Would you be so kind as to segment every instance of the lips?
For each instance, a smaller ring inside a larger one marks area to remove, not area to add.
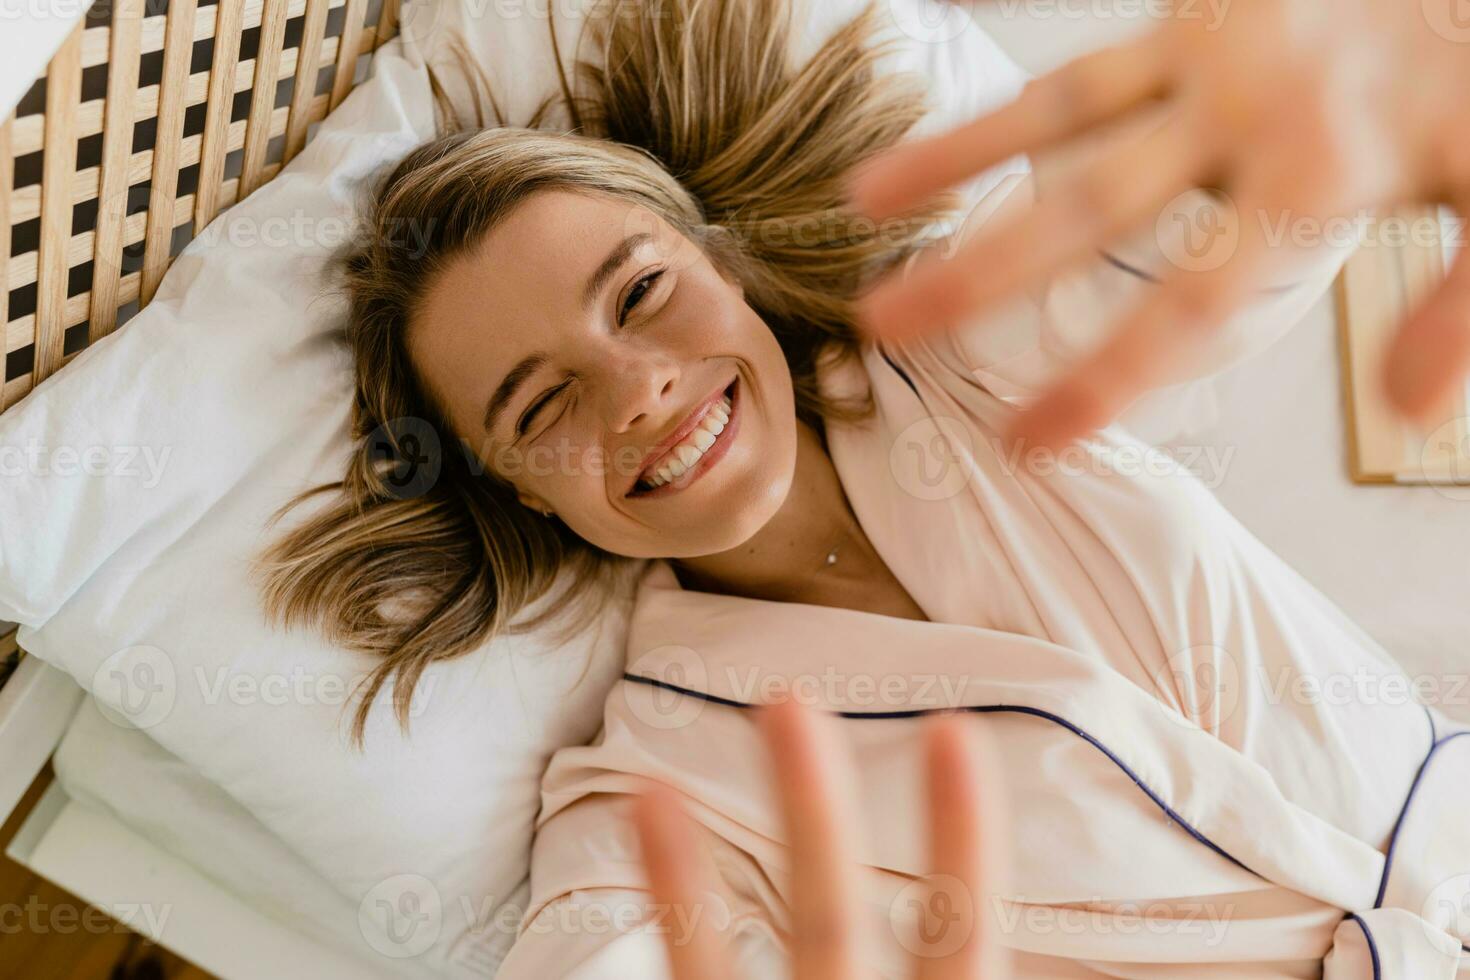
[[[656,495],[676,489],[689,482],[690,474],[706,468],[723,455],[723,445],[718,440],[714,445],[705,446],[693,463],[680,465],[680,461],[690,459],[686,446],[692,435],[697,443],[702,431],[706,441],[709,437],[708,430],[722,428],[717,424],[719,417],[729,419],[728,397],[733,395],[738,383],[738,375],[729,382],[702,399],[676,427],[644,456],[638,473],[625,495],[630,497]],[[656,487],[648,486],[660,469],[665,471],[663,484]],[[672,467],[682,471],[670,480],[667,470]],[[723,402],[724,414],[711,415]]]

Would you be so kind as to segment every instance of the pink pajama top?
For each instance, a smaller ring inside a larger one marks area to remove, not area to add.
[[[878,412],[864,424],[828,426],[829,450],[854,511],[879,554],[932,621],[684,590],[665,561],[649,562],[638,588],[627,640],[625,679],[610,693],[596,743],[557,752],[544,778],[528,915],[500,975],[507,978],[667,976],[660,931],[679,927],[648,896],[626,804],[644,776],[674,785],[703,829],[721,884],[703,911],[717,918],[747,976],[784,976],[790,863],[763,749],[746,706],[785,691],[836,713],[858,768],[864,892],[875,971],[886,977],[909,976],[921,909],[913,883],[927,871],[919,718],[956,707],[992,737],[1011,810],[1008,871],[976,910],[1013,952],[1018,977],[1445,979],[1470,975],[1470,733],[1422,701],[1389,654],[1235,520],[1193,474],[1115,425],[1061,457],[1015,456],[996,437],[1017,407],[1166,271],[1163,234],[1150,229],[1134,241],[957,332],[890,347],[865,346],[860,361],[825,371],[821,384],[835,394],[872,386]],[[1201,369],[1236,360],[1278,337],[1319,297],[1344,255],[1315,253],[1220,332]],[[978,219],[1031,199],[1030,181],[1012,176],[986,193]]]

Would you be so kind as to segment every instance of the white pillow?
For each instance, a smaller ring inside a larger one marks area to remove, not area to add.
[[[559,650],[537,635],[500,640],[469,656],[428,668],[417,692],[411,737],[402,739],[384,693],[370,723],[365,754],[346,746],[347,691],[374,664],[307,631],[278,632],[264,623],[246,562],[260,551],[265,518],[302,488],[339,477],[349,452],[350,363],[332,334],[344,315],[343,298],[332,290],[330,261],[352,226],[365,181],[431,135],[431,99],[419,44],[437,61],[452,28],[463,30],[518,122],[554,82],[544,9],[556,9],[565,58],[578,32],[568,4],[518,6],[502,21],[495,5],[462,0],[408,18],[408,36],[379,50],[372,74],[324,123],[304,152],[270,183],[220,217],[176,260],[150,307],[1,416],[0,618],[22,623],[21,642],[33,654],[69,672],[121,724],[132,723],[226,791],[360,909],[365,944],[408,972],[489,975],[508,949],[524,894],[540,774],[551,751],[594,735],[606,691],[621,668],[626,605],[615,605],[597,627]],[[924,128],[951,124],[1015,93],[1024,76],[975,25],[932,14],[951,9],[927,0],[890,0],[898,28],[913,37],[894,65],[928,72],[940,110]],[[807,50],[861,4],[844,0],[815,5]],[[382,917],[411,893],[423,914],[411,932],[388,935]],[[281,534],[315,509],[300,506],[270,533]]]
[[[329,261],[358,205],[361,180],[430,136],[430,96],[425,74],[390,46],[381,51],[371,79],[340,106],[301,155],[266,187],[216,221],[174,264],[152,305],[0,418],[0,445],[49,447],[39,471],[8,479],[0,533],[0,616],[22,622],[21,642],[33,654],[54,664],[235,798],[355,904],[404,884],[435,890],[446,912],[443,926],[403,945],[365,925],[366,942],[379,951],[422,954],[418,969],[444,970],[455,955],[476,966],[502,957],[513,934],[489,932],[456,949],[462,907],[487,916],[523,887],[540,774],[551,751],[594,734],[604,693],[619,670],[623,639],[616,623],[558,650],[536,636],[502,640],[471,656],[429,668],[417,693],[411,738],[403,739],[386,703],[374,711],[365,754],[346,745],[347,693],[373,663],[308,631],[276,632],[262,618],[257,587],[245,578],[269,514],[301,488],[339,476],[349,452],[350,362],[330,333],[342,320],[345,304],[330,290]],[[82,452],[100,446],[112,463],[107,476],[67,475],[63,448]],[[315,509],[308,504],[282,521],[277,534]]]

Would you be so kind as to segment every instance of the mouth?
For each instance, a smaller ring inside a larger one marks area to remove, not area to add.
[[[676,493],[691,485],[716,465],[726,454],[738,431],[742,408],[742,388],[738,374],[730,383],[704,400],[676,431],[671,444],[656,450],[625,496],[630,499],[652,498]]]

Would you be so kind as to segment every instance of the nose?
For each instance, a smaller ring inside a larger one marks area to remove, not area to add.
[[[622,434],[630,431],[650,418],[659,419],[675,406],[670,405],[680,372],[678,365],[668,356],[659,352],[643,350],[608,354],[603,366],[607,376],[601,387],[606,394],[606,423],[610,431]]]

